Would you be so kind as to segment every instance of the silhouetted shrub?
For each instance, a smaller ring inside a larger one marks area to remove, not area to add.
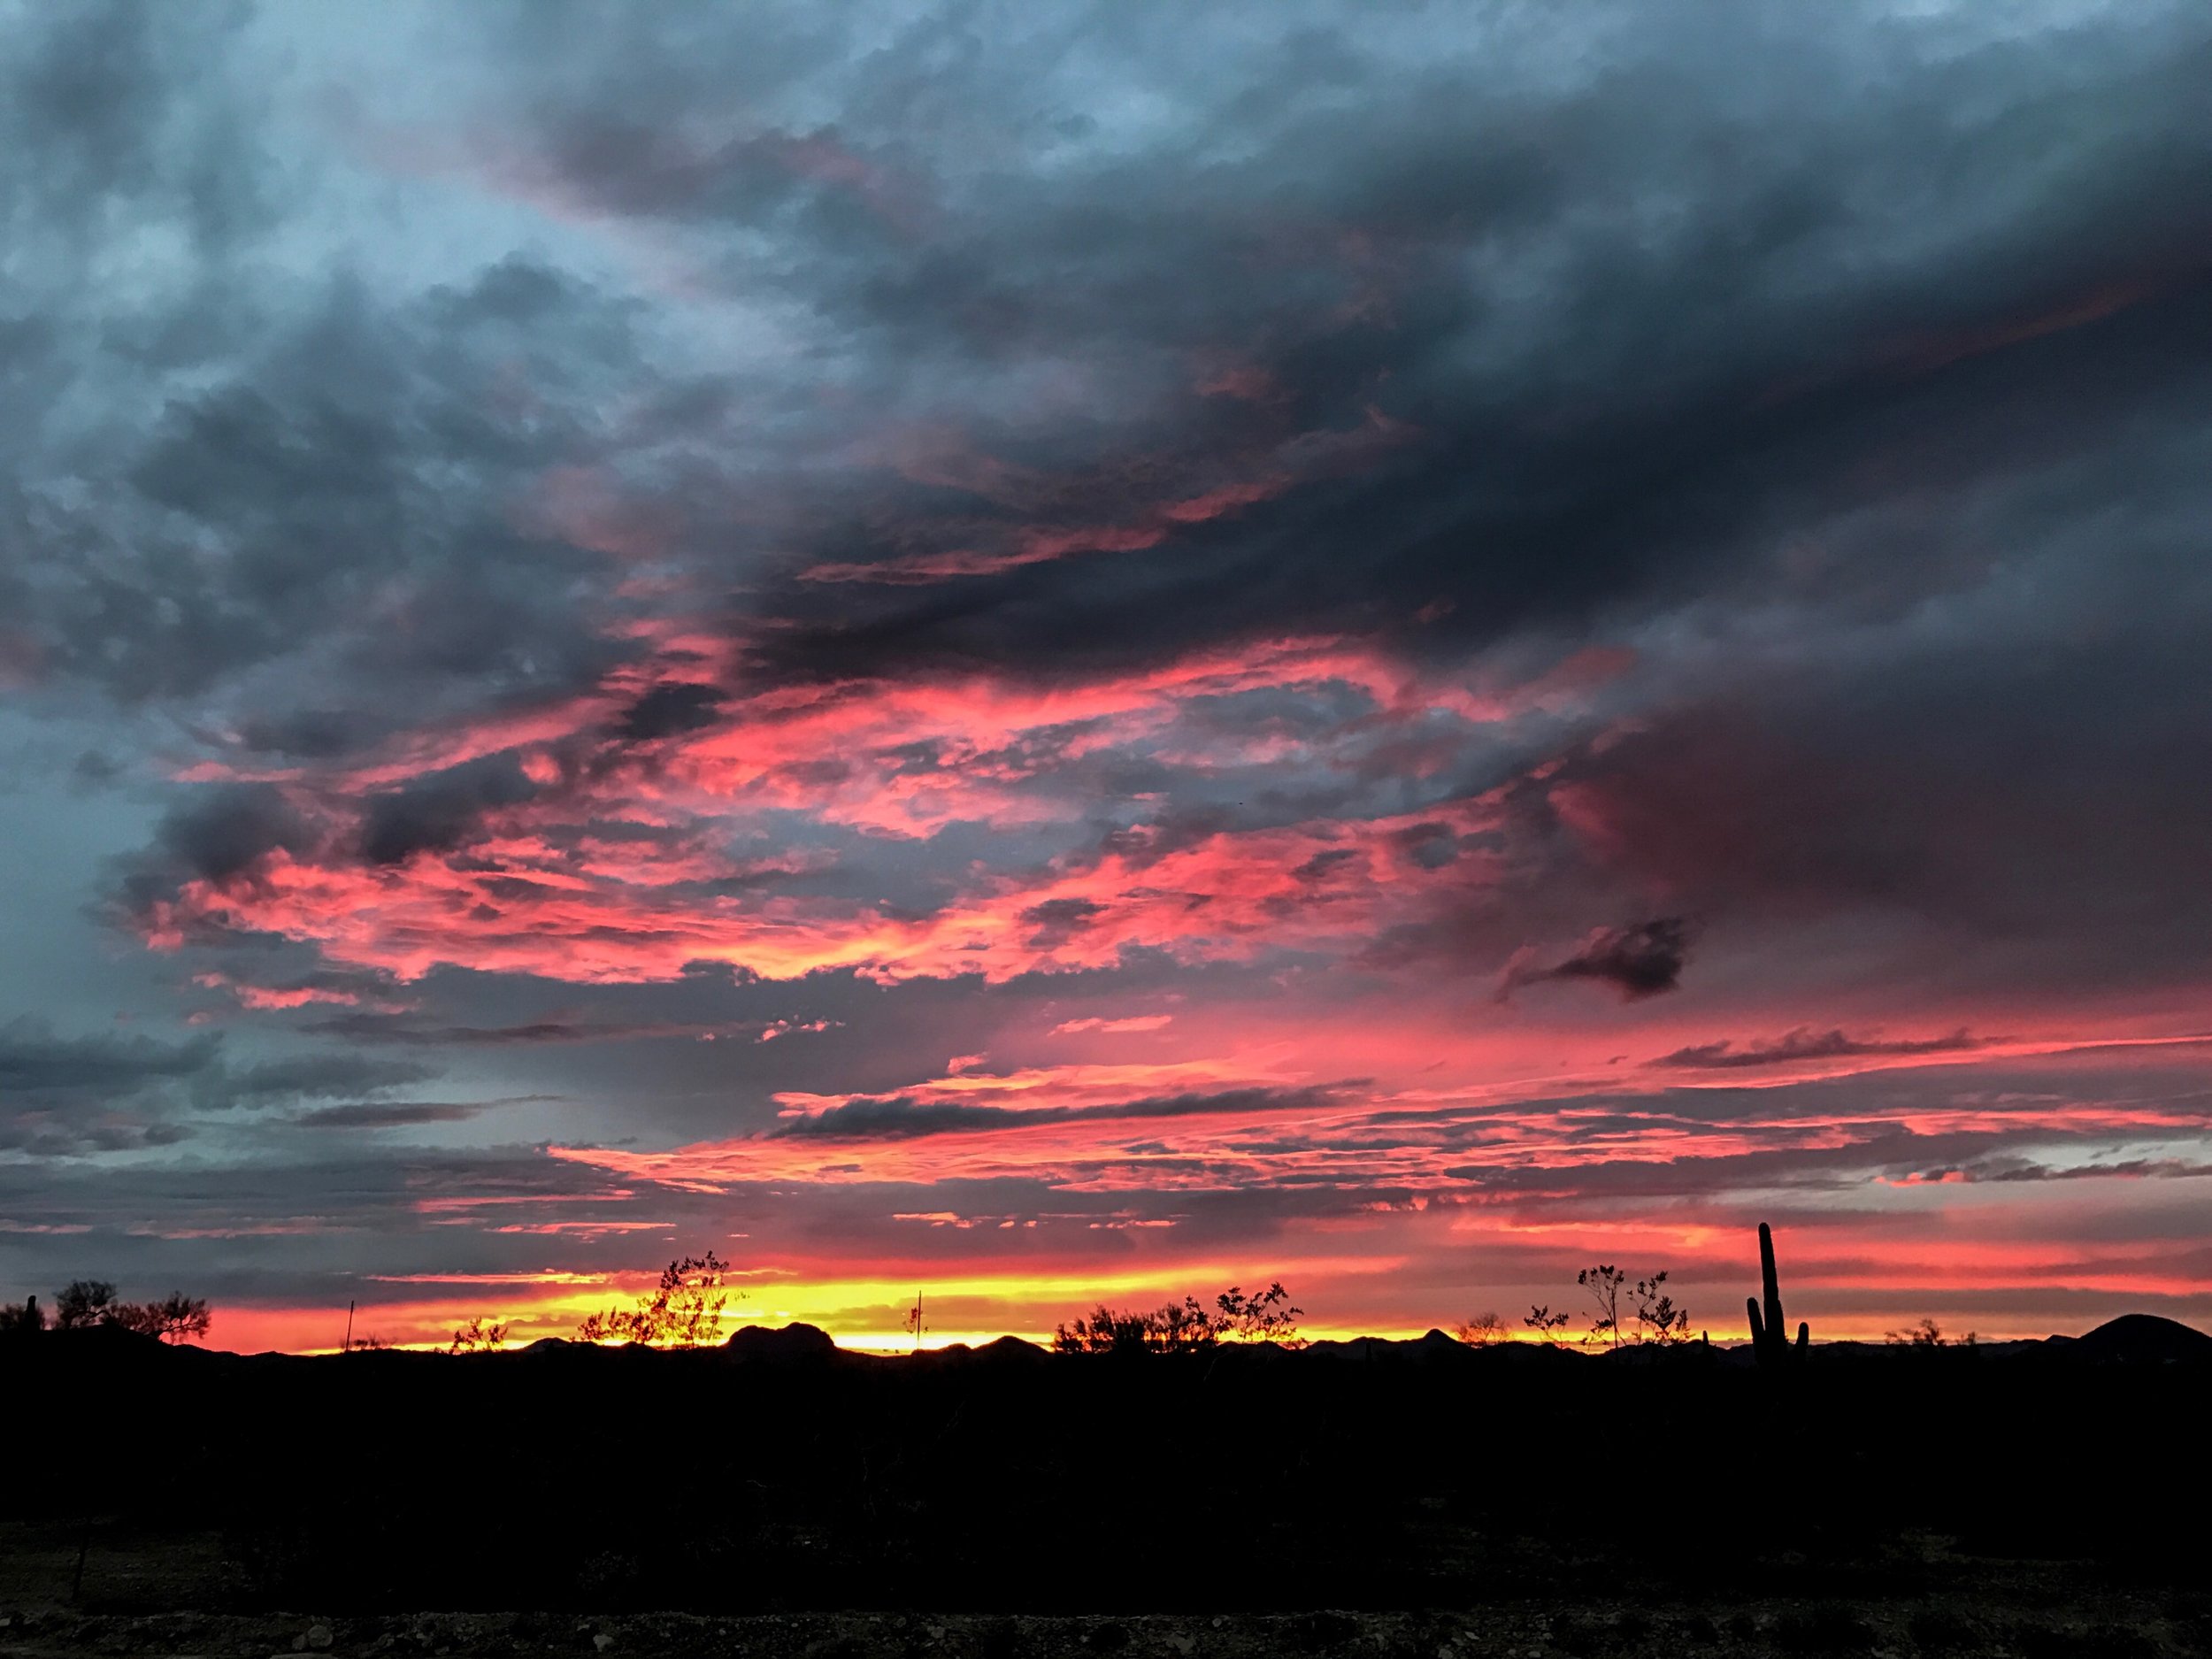
[[[1914,1325],[1886,1333],[1886,1342],[1890,1346],[1932,1349],[1947,1348],[1973,1348],[1978,1346],[1978,1334],[1970,1331],[1960,1337],[1954,1338],[1947,1335],[1937,1320],[1932,1317],[1924,1317]]]
[[[1064,1354],[1104,1354],[1187,1353],[1213,1347],[1219,1339],[1214,1326],[1194,1299],[1187,1298],[1181,1304],[1169,1303],[1156,1310],[1114,1310],[1101,1303],[1090,1314],[1056,1327],[1053,1350]]]
[[[1548,1305],[1532,1305],[1531,1311],[1523,1324],[1536,1332],[1540,1340],[1548,1343],[1555,1343],[1572,1317],[1565,1311],[1554,1314]]]
[[[448,1351],[449,1355],[495,1351],[503,1347],[509,1328],[506,1323],[478,1317],[471,1320],[468,1325],[456,1328]]]
[[[1634,1312],[1638,1325],[1634,1340],[1668,1345],[1688,1340],[1688,1315],[1663,1288],[1670,1276],[1666,1271],[1660,1271],[1646,1279],[1639,1280],[1633,1287]]]
[[[1284,1286],[1278,1280],[1263,1292],[1247,1294],[1235,1286],[1216,1298],[1216,1311],[1209,1312],[1193,1296],[1148,1310],[1115,1310],[1101,1303],[1089,1314],[1056,1326],[1053,1350],[1064,1354],[1185,1354],[1212,1349],[1225,1340],[1292,1348],[1303,1347],[1295,1325],[1302,1310],[1290,1304]]]
[[[1235,1286],[1217,1298],[1218,1315],[1214,1323],[1217,1333],[1232,1340],[1251,1342],[1267,1342],[1288,1348],[1303,1347],[1295,1324],[1303,1310],[1289,1303],[1284,1286],[1276,1280],[1263,1292],[1247,1294]]]
[[[1618,1348],[1621,1334],[1620,1300],[1626,1288],[1627,1275],[1615,1265],[1603,1264],[1579,1271],[1576,1283],[1590,1295],[1597,1312],[1585,1342],[1607,1341],[1610,1347]]]
[[[615,1340],[653,1345],[691,1347],[718,1337],[721,1313],[729,1298],[722,1281],[730,1266],[709,1249],[703,1256],[671,1262],[664,1271],[655,1291],[641,1298],[634,1310],[610,1310],[588,1317],[578,1328],[578,1340],[594,1343]]]

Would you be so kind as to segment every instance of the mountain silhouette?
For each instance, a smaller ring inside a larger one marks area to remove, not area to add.
[[[2146,1313],[2130,1313],[2115,1318],[2082,1335],[2070,1346],[2073,1352],[2096,1360],[2147,1363],[2200,1359],[2212,1356],[2212,1335],[2170,1318]]]
[[[795,1323],[781,1327],[747,1325],[732,1335],[723,1346],[730,1356],[783,1363],[823,1362],[835,1356],[839,1351],[833,1339],[819,1328],[806,1323]]]

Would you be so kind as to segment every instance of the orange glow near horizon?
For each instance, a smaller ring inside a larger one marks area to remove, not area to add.
[[[1148,1307],[1179,1299],[1187,1283],[1208,1286],[1202,1302],[1231,1280],[1168,1276],[1125,1279],[1119,1287],[1054,1295],[1048,1286],[999,1282],[990,1293],[925,1290],[925,1348],[981,1345],[1006,1336],[1048,1347],[1055,1325],[1088,1312],[1100,1301],[1114,1307]],[[606,1296],[513,1302],[495,1298],[381,1301],[356,1310],[354,1336],[397,1348],[443,1351],[457,1329],[479,1317],[508,1323],[508,1350],[549,1337],[572,1340],[584,1316],[628,1299],[614,1291]],[[902,1324],[914,1292],[870,1298],[887,1286],[857,1281],[797,1288],[741,1308],[736,1296],[720,1321],[725,1338],[749,1325],[812,1325],[827,1332],[841,1348],[891,1355],[911,1350],[914,1339]],[[1882,1341],[1890,1332],[1909,1328],[1929,1310],[1910,1299],[1911,1290],[1947,1291],[1955,1283],[1932,1265],[1911,1279],[1870,1281],[1885,1292],[1902,1292],[1891,1312],[1823,1309],[1823,1293],[1837,1282],[1811,1274],[1784,1281],[1789,1319],[1809,1319],[1816,1341]],[[336,1353],[347,1323],[345,1308],[219,1307],[206,1346],[237,1352]],[[1521,1324],[1526,1305],[1493,1309],[1486,1302],[1424,1317],[1353,1321],[1301,1318],[1300,1334],[1310,1340],[1373,1337],[1408,1341],[1487,1310],[1505,1316],[1510,1341],[1541,1340]],[[2101,1290],[2205,1324],[2202,1285],[2193,1278],[2122,1273],[2069,1275],[2065,1287]],[[1962,1310],[1945,1305],[1935,1310],[1947,1334],[1998,1340],[2078,1334],[2112,1316],[2108,1312],[2054,1323],[2001,1311],[1978,1314],[1970,1302]],[[1692,1330],[1729,1347],[1747,1340],[1741,1298],[1708,1320],[1701,1300],[1692,1308]],[[1575,1314],[1561,1346],[1583,1348],[1589,1310],[1571,1300],[1571,1280],[1546,1304]],[[2054,1280],[2024,1276],[2002,1287],[2025,1291],[2052,1287]],[[938,1322],[937,1306],[955,1309]],[[1755,1272],[1745,1294],[1756,1294]]]

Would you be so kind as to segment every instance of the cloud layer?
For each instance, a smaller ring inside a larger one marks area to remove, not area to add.
[[[397,8],[385,24],[241,6],[215,24],[127,3],[0,18],[0,171],[14,295],[0,315],[0,680],[25,940],[0,995],[0,1279],[188,1278],[236,1310],[219,1340],[309,1341],[319,1309],[365,1296],[414,1335],[462,1308],[541,1322],[683,1248],[747,1262],[762,1304],[882,1334],[923,1279],[964,1329],[1038,1328],[1087,1295],[1282,1275],[1327,1327],[1407,1328],[1548,1300],[1586,1253],[1637,1260],[1735,1306],[1740,1231],[1763,1216],[1797,1230],[1802,1302],[1833,1328],[1946,1310],[1994,1330],[2065,1325],[2124,1304],[2212,1313],[2203,1240],[2206,752],[2212,522],[2212,29],[2193,7],[1830,8],[1784,27],[1750,4],[1467,19],[1292,2],[1264,6],[869,6],[676,17],[550,4]]]

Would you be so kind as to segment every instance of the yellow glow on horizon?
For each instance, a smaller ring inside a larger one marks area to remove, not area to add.
[[[799,1269],[734,1273],[725,1286],[730,1299],[706,1342],[717,1346],[746,1325],[814,1325],[847,1349],[890,1355],[912,1352],[915,1338],[904,1322],[919,1288],[925,1312],[924,1348],[984,1345],[1003,1335],[1048,1347],[1055,1326],[1102,1302],[1118,1309],[1155,1307],[1201,1287],[1203,1306],[1221,1286],[1279,1278],[1291,1287],[1319,1286],[1324,1315],[1301,1321],[1301,1334],[1310,1340],[1416,1340],[1432,1328],[1449,1332],[1469,1307],[1491,1300],[1452,1295],[1434,1314],[1409,1318],[1402,1307],[1369,1324],[1347,1323],[1341,1310],[1373,1297],[1346,1294],[1347,1282],[1399,1271],[1408,1258],[1317,1256],[1283,1261],[1263,1276],[1225,1262],[1131,1263],[1118,1271],[972,1271],[919,1283],[910,1272],[803,1279]],[[543,1275],[498,1282],[394,1284],[393,1290],[434,1292],[422,1298],[363,1306],[356,1334],[374,1333],[395,1349],[444,1350],[454,1331],[477,1317],[505,1323],[509,1352],[550,1336],[572,1340],[585,1317],[611,1308],[630,1308],[657,1276],[641,1271],[604,1275]],[[1788,1325],[1808,1318],[1816,1344],[1845,1340],[1878,1343],[1932,1310],[1953,1339],[1973,1331],[1988,1342],[2047,1335],[2055,1328],[2085,1329],[2097,1319],[2024,1329],[2018,1317],[1910,1305],[1901,1295],[1900,1308],[1824,1315],[1813,1302],[1790,1299]],[[335,1352],[346,1316],[325,1308],[219,1308],[211,1345],[243,1351]],[[1694,1307],[1691,1340],[1708,1334],[1716,1346],[1738,1347],[1748,1339],[1740,1312],[1701,1323]],[[1575,1309],[1576,1325],[1560,1346],[1594,1351],[1580,1339],[1587,1312]],[[1543,1340],[1511,1317],[1504,1340],[1523,1343]]]

